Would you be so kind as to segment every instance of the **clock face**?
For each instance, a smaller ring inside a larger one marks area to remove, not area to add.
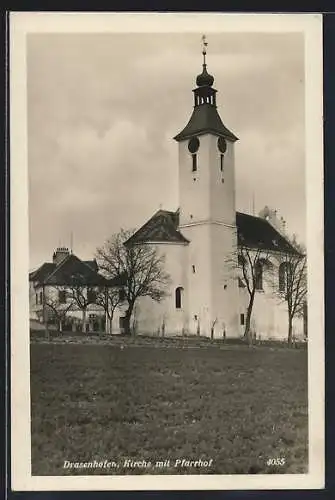
[[[223,138],[225,137],[219,137],[217,143],[218,148],[221,153],[224,154],[226,152],[227,148],[227,144],[225,139]]]
[[[200,144],[199,139],[196,137],[194,137],[190,139],[188,143],[188,148],[190,153],[195,153],[198,151]]]

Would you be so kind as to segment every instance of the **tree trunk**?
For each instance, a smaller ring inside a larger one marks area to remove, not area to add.
[[[133,310],[134,304],[130,303],[129,304],[128,308],[125,314],[124,321],[124,326],[125,326],[124,330],[125,335],[130,336],[131,334],[131,329],[130,322]]]
[[[288,345],[291,346],[292,344],[292,335],[293,331],[292,324],[293,319],[290,314],[288,320]]]
[[[45,287],[43,284],[42,289],[42,295],[43,313],[43,320],[45,331],[45,336],[48,341],[50,338],[48,327],[48,320],[46,308],[45,293]]]
[[[111,336],[112,334],[113,329],[112,322],[113,324],[113,320],[112,316],[109,320],[109,332],[108,332]]]
[[[62,333],[62,319],[59,319],[59,332]]]
[[[85,309],[81,312],[83,313],[82,316],[82,322],[83,320],[82,327],[82,333],[86,333],[86,309]]]
[[[244,336],[247,341],[248,345],[251,345],[252,341],[251,334],[251,318],[254,301],[254,293],[253,293],[250,298],[249,304],[247,310]]]

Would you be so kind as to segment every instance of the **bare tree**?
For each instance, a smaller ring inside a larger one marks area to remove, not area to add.
[[[125,297],[128,305],[125,315],[125,334],[131,335],[131,319],[136,301],[141,297],[147,296],[158,302],[162,300],[167,294],[166,289],[169,279],[169,275],[164,271],[165,257],[159,254],[157,248],[152,245],[143,243],[125,244],[134,232],[121,229],[119,233],[114,234],[103,246],[98,248],[96,252],[96,257],[99,264],[99,268],[110,278],[123,277],[124,283]]]
[[[86,332],[87,328],[87,309],[90,304],[96,303],[97,294],[96,287],[99,283],[94,283],[88,284],[84,276],[76,274],[71,276],[70,282],[67,286],[67,295],[73,302],[82,312],[82,333]],[[101,277],[101,282],[103,279]]]
[[[112,324],[115,311],[118,305],[124,301],[122,295],[123,289],[121,288],[111,287],[105,288],[100,290],[97,296],[96,303],[101,306],[102,306],[105,312],[106,316],[108,320],[108,325],[106,325],[106,333],[112,334],[113,329]]]
[[[63,324],[66,318],[69,311],[73,310],[75,304],[72,299],[68,300],[69,297],[67,292],[66,287],[52,287],[49,291],[53,290],[54,293],[50,293],[46,296],[44,304],[47,317],[49,317],[50,312],[55,318],[58,324],[58,328],[61,333],[63,330]],[[63,294],[63,299],[61,299],[61,294]]]
[[[303,315],[306,306],[307,290],[307,276],[306,255],[299,255],[290,253],[284,254],[284,256],[279,267],[279,285],[277,289],[277,293],[282,301],[286,302],[288,315],[288,344],[292,345],[293,329],[293,319],[297,316]]]
[[[239,277],[242,286],[246,288],[249,300],[246,313],[244,333],[244,337],[250,345],[252,341],[251,320],[255,297],[256,291],[263,288],[263,282],[264,278],[263,273],[264,270],[270,271],[271,268],[269,260],[269,253],[261,249],[252,249],[246,246],[240,245],[238,249],[238,265],[241,274]]]

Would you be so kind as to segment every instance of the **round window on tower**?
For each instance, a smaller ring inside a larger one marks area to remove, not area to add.
[[[226,141],[224,137],[219,137],[217,143],[218,148],[221,153],[223,154],[225,153],[227,149],[227,145]]]
[[[200,144],[199,139],[196,137],[194,137],[189,140],[188,145],[189,152],[193,154],[197,152],[199,148]]]

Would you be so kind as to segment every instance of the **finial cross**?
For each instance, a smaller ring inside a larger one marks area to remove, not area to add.
[[[206,40],[206,35],[202,35],[203,50],[202,51],[203,56],[204,60],[203,59],[203,64],[206,64],[206,58],[207,48],[208,42]]]

